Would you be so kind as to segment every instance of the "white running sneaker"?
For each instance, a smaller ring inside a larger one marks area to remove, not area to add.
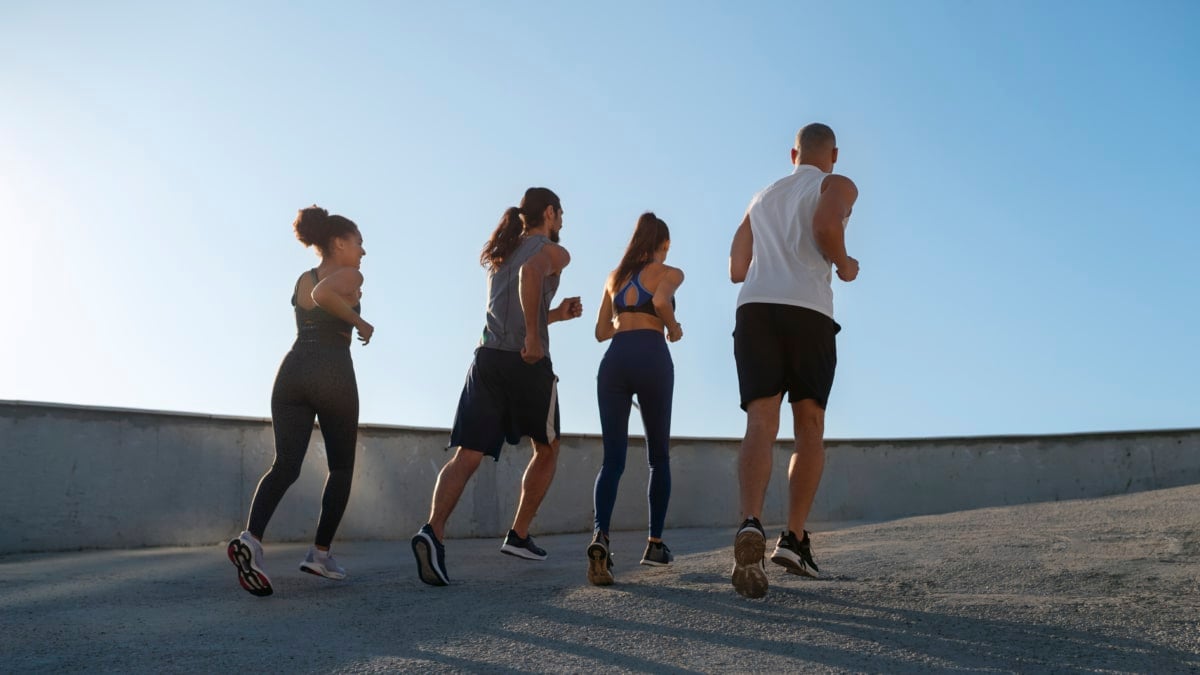
[[[332,555],[328,552],[319,550],[311,546],[305,559],[298,568],[302,571],[335,580],[344,580],[347,575],[345,568],[340,567]]]
[[[270,581],[263,568],[263,550],[260,542],[247,531],[243,531],[238,537],[230,541],[227,547],[227,554],[231,562],[237,567],[239,583],[247,591],[256,596],[270,596],[273,591]]]

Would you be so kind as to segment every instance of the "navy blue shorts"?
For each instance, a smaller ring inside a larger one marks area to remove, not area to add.
[[[546,357],[534,364],[525,363],[518,352],[479,347],[470,366],[460,398],[448,447],[461,447],[481,452],[498,460],[504,441],[516,445],[524,435],[542,444],[550,444],[559,438],[560,424],[557,397],[557,378],[554,374],[550,358]]]
[[[787,392],[790,404],[805,399],[813,399],[825,410],[832,387],[837,362],[836,337],[841,328],[832,318],[814,310],[789,305],[762,303],[747,303],[737,308],[734,336],[734,348],[743,411],[751,401]]]

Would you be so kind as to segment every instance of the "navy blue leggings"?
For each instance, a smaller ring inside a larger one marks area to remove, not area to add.
[[[594,490],[595,529],[608,533],[621,476],[625,467],[628,444],[628,426],[633,395],[637,397],[645,431],[649,466],[649,535],[661,539],[671,490],[669,450],[674,374],[673,363],[663,333],[651,329],[616,333],[599,367],[597,389],[604,450],[603,464],[597,477]]]

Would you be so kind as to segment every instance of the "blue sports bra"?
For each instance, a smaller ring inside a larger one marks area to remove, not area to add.
[[[640,282],[640,275],[642,270],[638,270],[624,286],[614,295],[613,302],[618,314],[630,312],[647,314],[657,317],[657,313],[653,305],[653,293],[649,292]],[[635,304],[629,306],[625,300],[626,294],[631,287],[637,290],[637,300]],[[671,297],[672,308],[675,308],[675,298]]]

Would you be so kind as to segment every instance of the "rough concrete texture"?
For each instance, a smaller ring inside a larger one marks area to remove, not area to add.
[[[200,545],[220,539],[244,522],[255,487],[274,457],[270,421],[205,415],[0,401],[0,463],[15,477],[0,494],[0,553],[152,546]],[[1200,428],[1030,437],[988,437],[827,442],[827,466],[813,508],[813,519],[827,521],[872,521],[1022,503],[1087,498],[1200,483]],[[447,430],[362,425],[352,496],[338,535],[344,540],[399,540],[424,523],[437,473],[446,460]],[[672,523],[677,527],[721,527],[739,515],[735,482],[738,439],[672,438]],[[531,451],[527,443],[506,448],[499,462],[486,461],[468,486],[447,531],[452,538],[500,536],[507,531]],[[563,438],[556,478],[544,501],[538,525],[544,533],[588,532],[592,526],[592,487],[604,453],[600,437],[568,433]],[[314,534],[327,463],[320,433],[314,433],[301,476],[285,496],[268,534],[277,541],[308,541]],[[614,529],[635,529],[645,525],[647,466],[643,441],[634,437],[613,516]],[[783,520],[791,442],[777,443],[764,519]]]
[[[641,532],[615,533],[617,586],[589,587],[584,578],[586,534],[539,537],[551,558],[540,564],[500,555],[497,539],[454,539],[447,542],[451,587],[429,588],[417,580],[408,541],[337,543],[335,553],[352,575],[340,583],[298,573],[304,544],[267,545],[267,563],[277,594],[260,600],[239,589],[222,545],[191,548],[11,555],[0,557],[0,647],[6,671],[308,672],[453,671],[527,672],[738,672],[753,671],[858,672],[993,671],[1048,672],[1200,672],[1200,485],[1098,499],[1001,507],[869,524],[818,524],[812,540],[823,580],[800,579],[768,563],[771,590],[766,598],[752,602],[736,595],[729,584],[732,529],[668,529],[667,540],[678,556],[670,568],[654,569],[636,565],[643,545]]]

